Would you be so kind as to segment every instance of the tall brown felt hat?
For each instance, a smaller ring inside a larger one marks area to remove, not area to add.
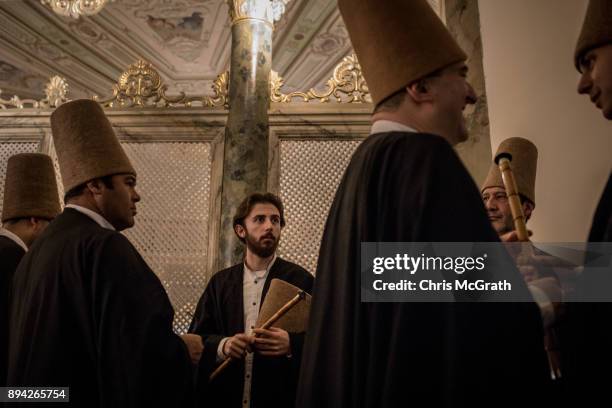
[[[76,100],[64,104],[58,107],[51,116],[51,124],[54,142],[64,186],[66,192],[77,186],[93,179],[115,174],[136,174],[127,156],[123,150],[113,130],[112,126],[98,103],[91,100]]]
[[[528,199],[535,205],[535,185],[537,166],[538,149],[531,141],[518,137],[514,137],[505,140],[500,144],[494,157],[496,157],[502,153],[509,153],[512,157],[511,162],[511,166],[517,185],[520,194],[524,196]],[[481,192],[490,187],[500,187],[504,188],[502,177],[498,165],[492,163],[488,174],[481,188]]]
[[[51,158],[47,155],[39,153],[22,153],[10,157],[7,164],[2,213],[2,222],[17,218],[34,217],[48,219],[54,219],[61,211],[55,172]]]
[[[580,71],[579,62],[583,55],[592,49],[603,45],[612,43],[612,1],[608,0],[590,0],[586,13],[581,32],[575,49],[574,60],[576,68]]]
[[[378,104],[382,101],[416,80],[454,63],[466,60],[466,55],[452,37],[426,0],[338,0],[338,5],[351,39],[353,47],[357,55],[374,104]]]
[[[260,310],[256,327],[260,327],[281,308],[299,293],[301,289],[285,281],[278,279],[272,279],[271,283],[263,304]],[[292,333],[299,333],[307,331],[311,300],[311,296],[307,293],[305,298],[298,303],[272,326],[277,327]]]

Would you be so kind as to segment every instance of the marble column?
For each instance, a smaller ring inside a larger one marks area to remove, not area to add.
[[[457,151],[474,179],[478,186],[484,181],[491,162],[491,148],[487,99],[485,85],[483,62],[483,52],[479,17],[478,0],[445,0],[445,14],[447,27],[453,36],[468,56],[467,64],[469,68],[468,79],[474,88],[478,97],[478,102],[474,105],[466,108],[467,125],[470,136],[467,141],[457,146]]]
[[[275,19],[272,0],[229,0],[232,33],[229,93],[229,113],[225,130],[221,200],[221,217],[217,258],[217,271],[242,261],[243,247],[235,235],[232,224],[232,219],[241,201],[250,193],[267,191],[268,149],[268,112],[270,100],[270,89],[269,84],[271,67],[273,23]]]

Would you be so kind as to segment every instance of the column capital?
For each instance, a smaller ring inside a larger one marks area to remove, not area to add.
[[[286,5],[290,0],[227,0],[229,8],[230,18],[233,25],[242,20],[252,19],[262,21],[271,25],[275,22],[280,20],[285,11]]]

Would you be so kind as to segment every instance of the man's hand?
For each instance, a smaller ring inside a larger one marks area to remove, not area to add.
[[[188,349],[191,360],[194,364],[197,364],[201,358],[204,346],[202,340],[201,336],[194,334],[184,334],[180,336],[186,345]]]
[[[228,339],[225,343],[223,349],[224,354],[231,357],[235,359],[242,359],[246,353],[252,351],[251,345],[253,342],[253,337],[248,335],[244,333],[239,333]]]
[[[254,338],[254,347],[259,354],[265,356],[288,356],[291,354],[291,350],[289,334],[284,330],[272,326],[270,329],[254,329],[253,333],[258,336]]]
[[[500,235],[499,237],[501,242],[519,242],[518,235],[518,233],[514,230],[507,233]],[[529,237],[533,236],[533,231],[527,230]]]

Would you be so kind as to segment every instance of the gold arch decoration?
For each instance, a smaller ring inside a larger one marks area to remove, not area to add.
[[[291,103],[295,99],[300,99],[304,102],[316,100],[323,103],[330,102],[332,97],[337,103],[371,103],[371,98],[368,87],[362,74],[361,67],[354,53],[344,58],[335,68],[332,77],[326,82],[326,89],[319,91],[313,88],[306,92],[295,91],[288,94],[282,93],[281,89],[284,84],[284,79],[276,72],[272,70],[271,79],[271,102]]]
[[[212,86],[214,94],[210,96],[188,96],[183,92],[176,96],[166,96],[167,86],[163,82],[160,75],[151,64],[140,59],[137,63],[130,65],[126,71],[121,74],[117,83],[113,87],[113,93],[110,98],[101,100],[96,94],[91,98],[106,107],[120,107],[124,108],[135,107],[169,107],[180,106],[191,107],[195,104],[205,107],[227,107],[229,79],[229,75],[227,71],[219,75],[214,81]]]

